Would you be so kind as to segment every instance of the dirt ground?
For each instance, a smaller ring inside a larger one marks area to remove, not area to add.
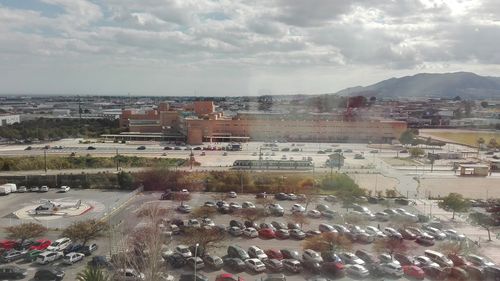
[[[394,189],[397,185],[398,181],[396,179],[387,177],[379,174],[349,174],[350,177],[362,188],[369,190],[373,190],[374,192],[378,190]]]
[[[481,137],[485,140],[486,144],[488,143],[490,139],[495,138],[497,142],[500,142],[500,133],[495,131],[477,130],[471,130],[449,129],[420,129],[420,135],[424,137],[431,137],[440,140],[453,142],[468,145],[473,147],[477,147],[477,139]]]
[[[500,178],[495,177],[481,178],[453,177],[449,177],[445,178],[425,178],[421,180],[420,192],[426,194],[430,192],[431,196],[445,196],[452,192],[463,194],[465,198],[477,199],[496,198],[500,198]]]

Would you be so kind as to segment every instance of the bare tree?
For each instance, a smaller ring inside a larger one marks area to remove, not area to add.
[[[188,245],[193,245],[197,243],[199,244],[201,249],[206,253],[211,249],[218,247],[223,240],[227,239],[225,231],[215,228],[185,228],[185,234],[181,237],[182,242]]]
[[[264,209],[262,208],[245,208],[237,211],[234,215],[242,219],[243,220],[252,222],[252,223],[266,217],[266,213]]]
[[[309,224],[309,220],[305,214],[304,213],[296,212],[289,215],[290,220],[294,223],[299,224],[300,228],[302,229],[304,225],[308,225]]]
[[[192,218],[210,218],[214,217],[217,212],[216,208],[207,206],[202,206],[197,208],[196,208],[188,215]]]
[[[474,253],[477,251],[477,245],[474,244],[467,240],[462,240],[464,241],[453,241],[445,242],[440,244],[439,247],[440,252],[441,252],[446,255],[451,254],[458,255],[462,255]]]
[[[394,253],[400,253],[404,254],[409,251],[411,247],[409,245],[406,240],[402,239],[392,238],[383,238],[385,239],[380,239],[376,240],[373,244],[373,248],[375,252],[380,253],[386,253],[390,254],[391,258],[393,258]]]
[[[90,220],[78,221],[73,223],[63,230],[62,236],[67,237],[75,241],[80,241],[84,246],[88,241],[99,238],[105,235],[105,233],[108,229],[108,224],[102,221],[93,219],[88,219]]]
[[[266,208],[269,204],[272,204],[276,202],[277,201],[273,198],[271,197],[267,197],[265,198],[258,198],[255,200],[255,204],[262,207],[262,208]]]
[[[6,229],[7,234],[8,232],[8,237],[10,238],[21,239],[20,244],[22,245],[25,240],[33,238],[38,237],[46,233],[48,229],[42,225],[37,223],[34,223],[30,222],[8,227]]]

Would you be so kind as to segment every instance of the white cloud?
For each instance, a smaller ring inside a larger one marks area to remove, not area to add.
[[[75,81],[81,67],[100,76],[90,75],[93,90],[109,93],[123,93],[132,88],[145,93],[188,92],[187,88],[205,85],[203,94],[255,94],[259,88],[271,89],[274,93],[294,91],[284,80],[303,79],[298,91],[331,92],[346,86],[369,83],[396,73],[406,74],[422,71],[450,71],[462,66],[460,70],[499,69],[500,57],[496,49],[500,42],[498,37],[500,4],[493,0],[409,0],[392,1],[382,0],[247,0],[109,0],[105,1],[65,0],[39,0],[46,4],[60,7],[62,12],[50,18],[35,9],[20,9],[0,4],[0,69],[11,74],[0,78],[3,92],[51,91],[62,92],[74,88],[84,89],[85,85]],[[47,79],[56,75],[71,82],[59,83]],[[34,79],[34,72],[42,70],[47,80]],[[109,83],[121,77],[127,79],[127,83]],[[37,83],[19,83],[11,76],[20,80],[33,81]],[[155,83],[148,83],[148,77],[155,77]],[[365,75],[375,70],[378,75]],[[227,84],[219,88],[217,81]]]

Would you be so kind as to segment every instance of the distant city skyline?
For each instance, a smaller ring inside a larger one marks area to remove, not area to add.
[[[488,76],[500,76],[500,56],[497,49],[500,31],[497,16],[500,12],[500,2],[493,0],[405,0],[398,1],[370,0],[337,1],[333,0],[253,0],[249,1],[211,0],[109,0],[105,1],[63,0],[0,0],[0,95],[108,95],[233,96],[272,94],[312,94],[333,93],[348,87],[369,85],[392,77],[399,77],[423,72],[432,73],[466,71]]]

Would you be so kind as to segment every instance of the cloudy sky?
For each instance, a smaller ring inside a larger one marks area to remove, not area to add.
[[[239,95],[317,93],[334,92],[349,86],[366,85],[385,79],[423,72],[473,71],[479,74],[500,76],[500,1],[496,0],[101,0],[0,0],[0,94],[65,94],[202,95]]]

